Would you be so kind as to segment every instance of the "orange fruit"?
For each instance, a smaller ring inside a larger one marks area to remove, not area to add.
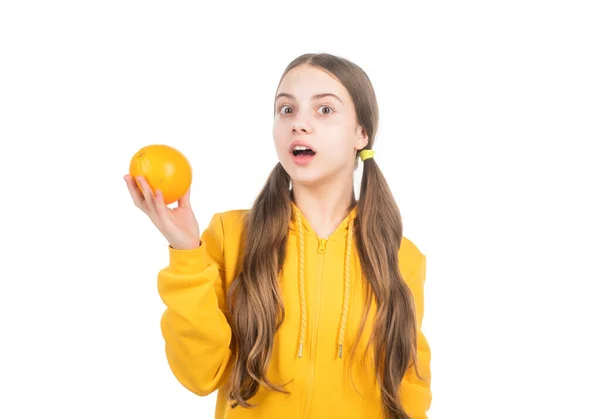
[[[162,191],[166,206],[178,200],[187,192],[191,185],[192,177],[192,171],[191,166],[187,158],[178,150],[166,145],[157,144],[145,146],[141,149],[131,158],[129,172],[133,177],[142,176],[146,179],[154,194],[158,188]]]

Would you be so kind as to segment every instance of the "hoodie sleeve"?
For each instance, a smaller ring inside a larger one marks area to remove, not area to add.
[[[421,254],[421,258],[413,272],[405,279],[412,292],[415,304],[417,321],[417,361],[419,374],[423,380],[418,378],[414,366],[412,366],[408,369],[401,383],[400,388],[401,400],[407,412],[412,419],[427,419],[426,413],[430,408],[432,397],[430,386],[431,374],[430,368],[431,354],[429,344],[425,336],[422,331],[422,323],[424,312],[424,285],[426,277],[426,256]]]
[[[165,342],[165,353],[170,368],[177,380],[187,389],[200,396],[208,395],[220,387],[225,381],[232,352],[230,348],[232,333],[224,313],[225,307],[225,299],[223,288],[225,278],[223,254],[223,230],[221,216],[215,213],[206,230],[202,233],[200,247],[190,250],[177,250],[169,246],[169,265],[158,273],[158,292],[166,307],[160,322],[161,331]]]

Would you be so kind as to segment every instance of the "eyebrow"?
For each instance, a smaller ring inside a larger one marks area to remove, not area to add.
[[[341,103],[343,104],[343,101],[336,95],[332,93],[320,93],[312,96],[312,99],[320,99],[328,96],[332,97],[336,99]],[[276,101],[281,97],[286,97],[290,99],[295,100],[295,97],[291,94],[283,92],[278,94],[275,99]]]

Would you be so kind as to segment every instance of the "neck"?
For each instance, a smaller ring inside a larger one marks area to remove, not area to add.
[[[332,233],[348,214],[356,202],[354,191],[353,179],[351,175],[350,178],[335,184],[305,185],[292,180],[292,200],[302,212],[315,232],[319,237],[326,238]]]

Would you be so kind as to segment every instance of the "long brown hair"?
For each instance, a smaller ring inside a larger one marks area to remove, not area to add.
[[[279,162],[271,172],[263,188],[249,211],[245,222],[243,263],[241,273],[230,286],[228,299],[235,354],[228,399],[243,407],[254,407],[246,401],[256,394],[260,385],[269,390],[287,393],[285,389],[269,380],[266,373],[272,355],[274,336],[284,319],[285,311],[277,282],[284,260],[289,223],[292,217],[289,176]],[[366,159],[364,166],[354,230],[357,248],[363,273],[368,283],[365,310],[355,342],[359,340],[364,330],[368,312],[374,296],[376,308],[373,330],[368,344],[375,346],[374,365],[386,417],[390,419],[409,419],[401,403],[398,390],[407,369],[412,365],[416,366],[416,344],[417,332],[412,294],[401,275],[398,264],[398,254],[402,238],[402,221],[399,209],[382,173],[374,159]],[[280,80],[292,69],[305,63],[324,70],[338,79],[347,89],[355,105],[357,122],[365,130],[369,141],[365,149],[371,149],[377,132],[379,112],[375,93],[369,78],[360,67],[344,58],[328,54],[305,54],[298,57],[287,66]],[[355,344],[351,356],[357,352]]]

